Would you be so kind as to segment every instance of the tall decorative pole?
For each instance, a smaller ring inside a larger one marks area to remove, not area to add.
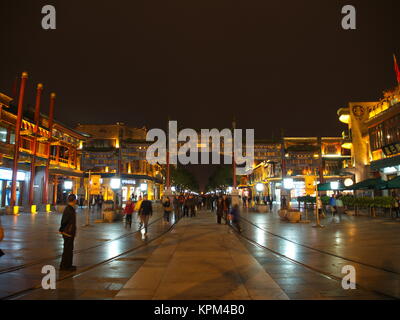
[[[170,160],[169,149],[167,145],[166,158],[166,164],[167,168],[166,169],[166,189],[169,190],[170,190]]]
[[[169,153],[170,145],[170,141],[169,137],[170,133],[170,129],[169,125],[170,117],[168,116],[167,128],[167,132],[166,151],[166,187],[164,192],[164,196],[170,199],[170,202],[172,205],[173,201],[172,197],[173,195],[170,180],[170,151]],[[175,219],[179,218],[175,212]]]
[[[318,137],[317,141],[319,152],[318,150],[319,158],[319,163],[317,171],[318,171],[320,182],[320,184],[324,183],[323,169],[322,150],[322,138]],[[316,224],[312,226],[318,228],[323,228],[324,226],[320,224],[319,213],[319,207],[320,197],[318,189],[318,184],[316,184],[316,206],[315,210]]]
[[[236,169],[235,150],[235,136],[236,122],[235,117],[232,122],[232,167],[233,173],[232,171],[233,177],[233,184],[231,194],[231,200],[232,206],[237,205],[239,205],[239,193],[237,189],[236,173]]]
[[[18,162],[19,158],[20,138],[20,133],[22,121],[23,113],[23,106],[26,83],[28,76],[27,72],[23,72],[21,76],[21,82],[19,95],[18,106],[18,110],[15,131],[15,137],[14,156],[12,176],[11,193],[11,199],[10,204],[12,207],[16,206],[16,194],[17,184]]]
[[[40,110],[41,99],[43,88],[43,86],[40,82],[37,87],[36,102],[35,107],[34,122],[35,124],[34,131],[33,152],[31,158],[30,182],[29,187],[29,205],[32,206],[34,201],[34,184],[36,159],[37,147],[37,139],[39,130]]]
[[[232,150],[232,156],[233,174],[233,190],[236,190],[237,186],[236,175],[236,169],[235,152],[234,135],[234,134],[236,127],[236,122],[234,117],[232,124],[232,129],[233,127],[232,134],[232,143],[233,141]]]
[[[170,163],[169,144],[170,144],[169,137],[169,133],[170,135],[169,129],[169,125],[170,117],[168,117],[167,130],[167,137],[166,149],[167,147],[166,154],[166,189],[169,193],[171,191],[170,180]]]
[[[47,161],[45,169],[44,178],[43,192],[43,196],[42,203],[46,205],[48,204],[48,194],[49,172],[50,160],[51,150],[51,146],[52,134],[54,115],[54,111],[56,95],[55,93],[51,93],[50,98],[49,118],[48,120],[49,140],[47,146]]]

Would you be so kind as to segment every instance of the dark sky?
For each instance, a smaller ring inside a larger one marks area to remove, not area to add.
[[[33,92],[37,82],[44,82],[48,94],[51,90],[57,92],[56,116],[58,120],[73,125],[77,123],[113,123],[119,121],[138,126],[163,127],[169,114],[183,127],[201,128],[228,127],[233,116],[237,118],[239,127],[256,129],[256,138],[267,138],[284,128],[287,135],[297,136],[316,135],[339,135],[343,128],[337,120],[336,110],[351,100],[374,100],[380,97],[382,90],[395,85],[392,55],[395,51],[400,58],[400,24],[398,0],[361,1],[309,0],[277,1],[255,0],[238,1],[230,0],[137,0],[133,1],[67,0],[0,0],[1,47],[0,54],[0,91],[10,93],[15,75],[25,70],[30,74],[27,101],[33,103]],[[53,4],[57,10],[57,31],[46,31],[41,28],[41,7],[46,4]],[[357,31],[341,30],[341,6],[352,3],[357,11]]]

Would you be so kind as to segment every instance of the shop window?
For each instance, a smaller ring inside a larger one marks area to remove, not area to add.
[[[7,141],[7,129],[2,127],[0,127],[0,141],[6,143]]]

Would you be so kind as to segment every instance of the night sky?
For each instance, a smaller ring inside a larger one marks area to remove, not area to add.
[[[44,82],[47,93],[57,92],[56,117],[62,122],[72,125],[79,123],[112,123],[121,121],[134,126],[165,127],[168,116],[179,121],[179,126],[197,128],[228,127],[234,115],[239,127],[256,129],[256,138],[278,137],[283,127],[286,135],[299,136],[315,135],[338,136],[344,127],[337,121],[336,110],[350,101],[378,99],[384,89],[395,86],[392,54],[396,52],[400,59],[400,24],[398,0],[388,1],[313,1],[256,1],[194,0],[76,1],[0,0],[1,47],[0,92],[10,93],[16,75],[25,70],[30,74],[27,101],[33,104],[35,83]],[[53,4],[57,10],[57,30],[42,30],[41,25],[41,7],[46,4]],[[341,25],[341,7],[346,4],[353,4],[357,10],[357,30],[342,30]]]

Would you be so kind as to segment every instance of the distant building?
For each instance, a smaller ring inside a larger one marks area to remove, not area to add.
[[[308,194],[315,195],[315,185],[321,182],[331,182],[336,181],[343,184],[345,179],[349,179],[353,178],[352,172],[348,172],[346,168],[351,157],[349,150],[342,147],[342,137],[285,137],[279,141],[255,141],[255,162],[253,167],[246,178],[245,176],[240,179],[241,183],[239,187],[243,192],[253,196],[262,193],[262,196],[269,195],[275,200],[279,200],[283,192],[285,179],[289,179],[291,183],[290,190],[291,199]],[[257,191],[256,184],[264,184],[263,192]],[[307,182],[312,181],[312,188],[307,188]]]
[[[129,198],[142,196],[146,193],[152,201],[159,199],[163,191],[163,170],[161,165],[157,164],[149,164],[146,160],[146,152],[148,147],[151,143],[146,141],[147,129],[130,127],[122,123],[107,125],[78,125],[76,129],[91,135],[83,145],[83,149],[82,166],[86,174],[85,185],[88,186],[89,178],[99,180],[99,188],[91,187],[90,192],[93,198],[101,193],[105,200],[116,200],[124,202]]]

